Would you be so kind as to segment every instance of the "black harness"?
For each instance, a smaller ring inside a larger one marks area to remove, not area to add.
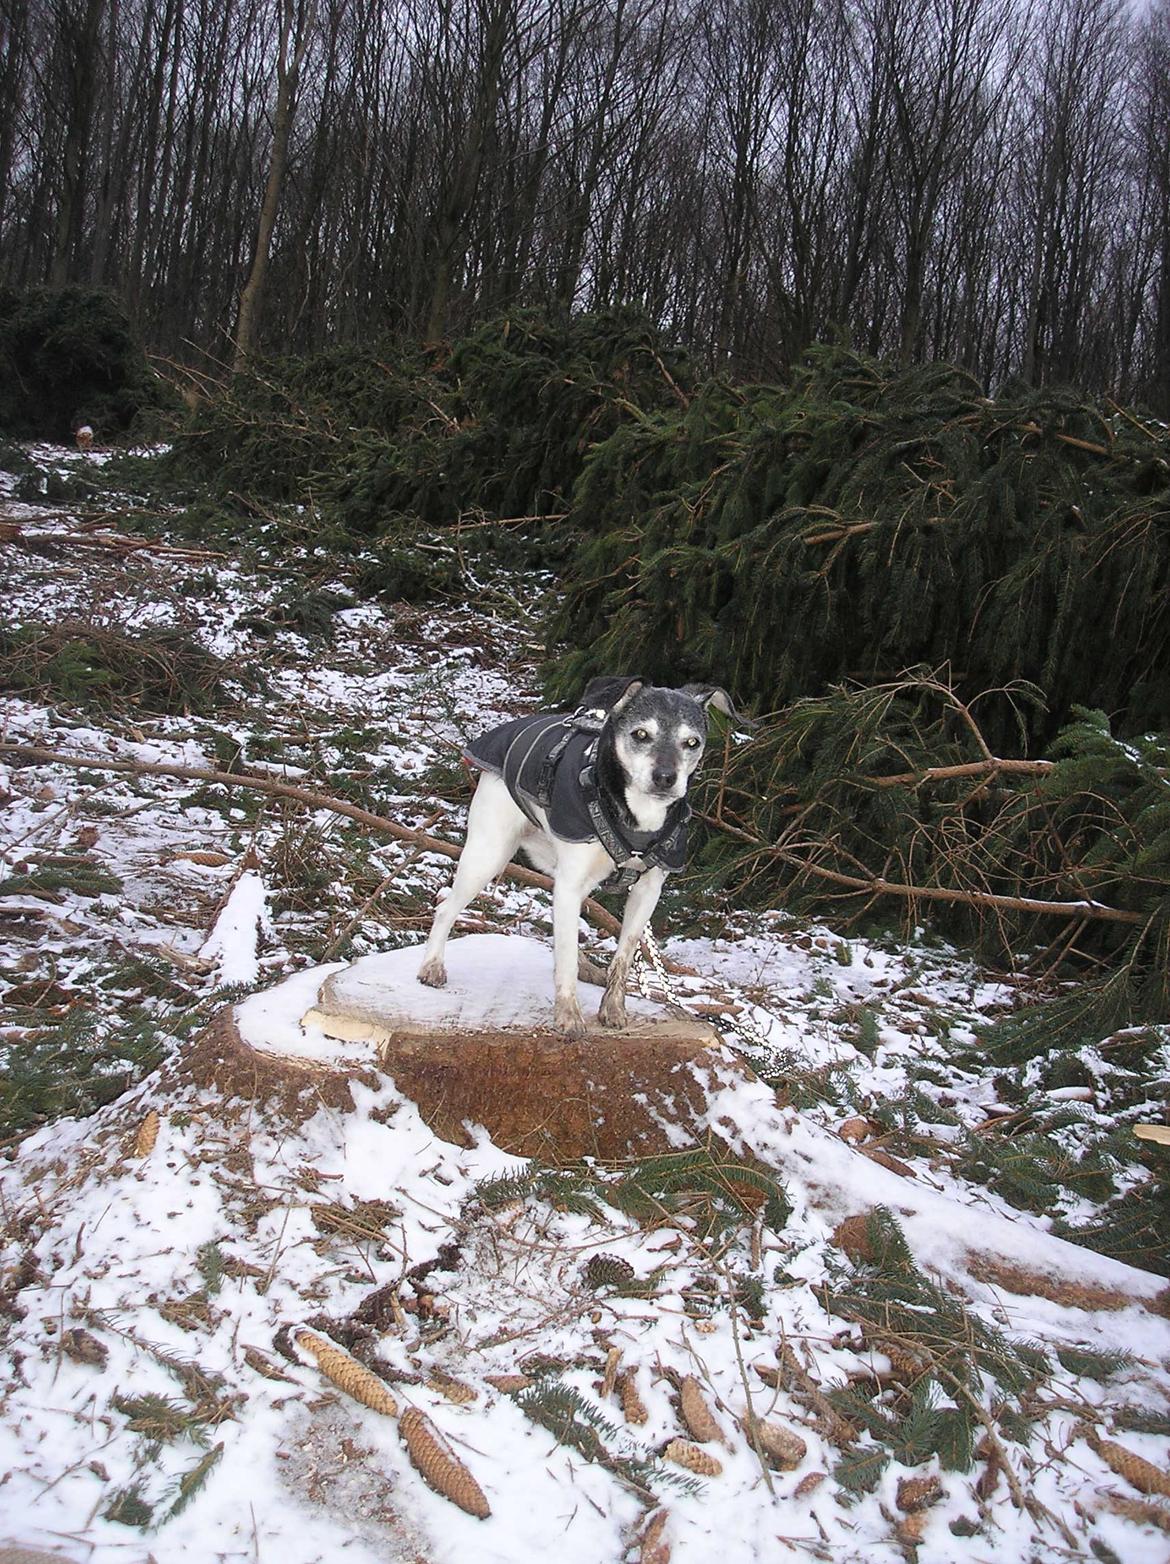
[[[597,741],[609,713],[602,709],[582,708],[569,715],[544,713],[512,720],[477,738],[465,751],[465,758],[475,767],[500,775],[517,805],[534,825],[543,827],[538,808],[555,837],[569,841],[599,840],[617,868],[598,888],[606,890],[627,890],[648,867],[659,867],[669,874],[685,866],[688,805],[682,798],[673,803],[660,830],[646,833],[627,825],[617,800],[598,782],[596,772]]]

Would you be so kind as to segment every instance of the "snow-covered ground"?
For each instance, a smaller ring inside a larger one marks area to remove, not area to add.
[[[0,1542],[24,1542],[74,1560],[450,1560],[679,1561],[1085,1559],[1164,1562],[1170,1545],[1170,1332],[1165,1281],[1055,1239],[1049,1211],[1018,1211],[954,1155],[1010,1111],[977,1040],[1017,990],[941,945],[869,941],[785,916],[694,918],[697,931],[665,940],[688,1004],[722,1020],[730,1046],[763,1035],[779,1089],[720,1068],[704,1075],[711,1128],[728,1151],[774,1172],[788,1211],[662,1194],[653,1218],[608,1200],[622,1174],[535,1177],[473,1125],[467,1146],[443,1142],[362,1049],[332,1044],[299,1022],[340,960],[418,944],[450,860],[359,828],[335,813],[192,778],[79,769],[0,751],[0,978],[5,1009],[0,1046],[10,1104],[107,1105],[12,1136],[0,1178]],[[249,553],[118,551],[73,510],[0,499],[0,515],[37,535],[0,542],[10,627],[76,621],[120,630],[175,629],[224,661],[222,699],[204,715],[44,704],[33,693],[0,697],[0,736],[7,744],[198,770],[236,765],[366,805],[455,841],[465,797],[454,770],[463,738],[536,702],[537,627],[501,577],[456,610],[351,601],[323,639],[256,625],[298,580],[349,592],[323,559]],[[197,1031],[242,987],[264,991],[237,1011],[245,1042],[364,1071],[348,1106],[242,1109],[181,1068]],[[306,1328],[378,1368],[400,1406],[422,1409],[478,1483],[492,1514],[477,1519],[431,1489],[410,1463],[396,1420],[335,1387],[295,1335]],[[473,906],[465,928],[546,938],[549,912],[542,893],[505,882]],[[698,1477],[663,1454],[687,1429],[683,1386],[699,1390],[719,1429],[702,1447],[722,1470]],[[881,1265],[848,1221],[878,1207],[893,1214],[914,1261]],[[802,1442],[804,1451],[769,1468],[741,1424],[747,1410]],[[950,1461],[915,1458],[924,1419],[973,1446]],[[1151,1081],[1147,1117],[1159,1116],[1166,1089]],[[1037,1099],[1069,1091],[1037,1079]],[[1089,1091],[1084,1120],[1106,1112]]]

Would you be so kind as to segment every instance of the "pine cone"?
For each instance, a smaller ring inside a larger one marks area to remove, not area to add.
[[[450,1448],[427,1417],[415,1408],[407,1408],[399,1421],[399,1428],[413,1464],[433,1490],[450,1500],[466,1512],[481,1519],[487,1519],[491,1513],[487,1500],[472,1474]]]
[[[637,1426],[645,1424],[648,1419],[648,1411],[639,1394],[636,1382],[636,1369],[631,1367],[618,1376],[617,1385],[624,1417],[628,1423]]]
[[[671,1549],[668,1541],[664,1539],[663,1535],[670,1513],[664,1508],[660,1508],[651,1515],[639,1539],[639,1548],[637,1564],[670,1564]]]
[[[1121,1495],[1109,1493],[1103,1496],[1102,1503],[1110,1512],[1121,1515],[1140,1525],[1153,1525],[1170,1534],[1170,1509],[1147,1500],[1134,1499]]]
[[[108,1348],[96,1337],[91,1333],[78,1327],[65,1329],[62,1334],[60,1345],[65,1354],[76,1362],[105,1369],[109,1355]]]
[[[1092,1431],[1087,1431],[1085,1436],[1091,1447],[1114,1472],[1121,1476],[1141,1493],[1170,1496],[1170,1475],[1157,1466],[1118,1443],[1101,1438]]]
[[[306,1329],[294,1331],[294,1340],[298,1346],[312,1355],[324,1375],[352,1398],[376,1411],[391,1416],[397,1415],[397,1404],[382,1380],[342,1348]]]
[[[683,1422],[692,1439],[700,1443],[715,1441],[724,1442],[723,1432],[706,1403],[700,1384],[696,1377],[684,1375],[679,1384],[679,1403]]]
[[[943,1487],[940,1479],[936,1474],[916,1477],[905,1477],[899,1480],[896,1495],[896,1502],[899,1509],[907,1513],[915,1513],[937,1503],[943,1496]]]
[[[585,1267],[585,1278],[589,1286],[596,1289],[605,1286],[618,1288],[627,1286],[634,1281],[636,1274],[632,1265],[622,1257],[603,1253],[592,1255]]]
[[[665,1458],[686,1469],[701,1476],[719,1476],[723,1470],[721,1462],[708,1452],[699,1446],[677,1437],[669,1442],[663,1452]]]
[[[798,1435],[776,1423],[753,1418],[746,1412],[741,1420],[741,1425],[750,1443],[755,1439],[770,1465],[779,1470],[785,1471],[792,1470],[803,1461],[807,1453],[807,1442]]]
[[[149,1156],[156,1143],[160,1127],[160,1116],[157,1110],[151,1108],[138,1126],[133,1154],[136,1159],[143,1159]]]
[[[478,1393],[476,1389],[446,1372],[435,1370],[425,1380],[427,1388],[442,1395],[449,1401],[459,1406],[476,1400]]]

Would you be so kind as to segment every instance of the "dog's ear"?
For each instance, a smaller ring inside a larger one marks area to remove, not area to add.
[[[591,680],[582,695],[581,704],[586,707],[603,709],[612,712],[620,710],[646,683],[644,676],[602,676]]]
[[[698,701],[706,707],[713,706],[727,716],[735,727],[747,732],[754,732],[755,724],[737,711],[727,692],[720,687],[704,684],[688,684],[681,687],[681,692]]]

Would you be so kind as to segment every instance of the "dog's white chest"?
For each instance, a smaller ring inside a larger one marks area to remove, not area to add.
[[[586,894],[610,876],[618,866],[600,842],[570,843],[554,839],[556,858],[556,878],[566,877],[572,884],[581,887],[582,894]],[[629,866],[641,872],[644,866],[640,858],[631,862]]]

